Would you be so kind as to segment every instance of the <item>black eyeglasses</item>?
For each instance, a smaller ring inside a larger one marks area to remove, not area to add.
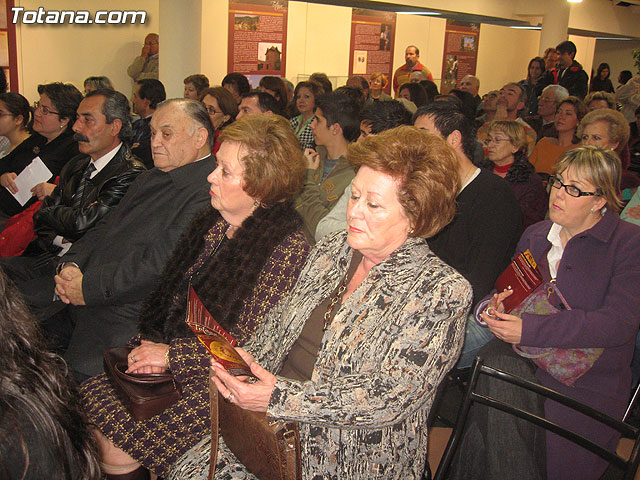
[[[208,114],[212,116],[216,114],[223,114],[223,112],[222,111],[218,111],[212,106],[206,106],[205,104],[206,111],[207,109]]]
[[[596,192],[583,192],[577,187],[573,185],[567,185],[562,182],[557,176],[550,176],[548,180],[548,186],[554,188],[559,189],[563,187],[568,195],[578,198],[584,196],[595,196],[600,195]]]

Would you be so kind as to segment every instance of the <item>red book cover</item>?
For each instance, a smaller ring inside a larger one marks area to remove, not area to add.
[[[542,277],[532,256],[529,250],[518,254],[511,263],[498,278],[495,283],[495,287],[498,292],[509,290],[513,290],[512,294],[504,300],[505,313],[508,313],[521,303],[530,293],[542,283]]]
[[[215,359],[231,374],[237,376],[241,375],[254,376],[251,372],[249,367],[235,349],[234,346],[236,342],[234,338],[219,325],[208,311],[195,291],[192,285],[189,284],[187,317],[185,321],[195,334],[198,339]]]

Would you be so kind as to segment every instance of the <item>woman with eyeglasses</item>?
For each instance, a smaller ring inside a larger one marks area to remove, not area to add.
[[[547,299],[557,313],[544,314],[526,313],[518,315],[504,313],[504,302],[511,292],[502,292],[492,296],[486,308],[478,308],[479,316],[498,339],[506,343],[510,352],[512,344],[521,347],[553,347],[557,349],[589,349],[589,360],[580,371],[565,361],[557,361],[571,376],[561,381],[546,370],[531,363],[539,383],[617,418],[622,418],[630,396],[631,382],[630,364],[640,320],[640,227],[621,220],[618,215],[620,209],[619,190],[621,172],[620,159],[610,150],[592,146],[582,146],[564,153],[556,165],[556,174],[549,178],[549,219],[529,227],[522,237],[515,252],[530,251],[544,280],[554,284],[556,292]],[[551,433],[546,433],[546,479],[599,479],[607,463],[586,450]],[[611,451],[615,451],[619,436],[614,431],[548,400],[543,407],[545,417],[602,445]],[[523,426],[500,432],[502,445],[512,445],[514,455],[528,455],[518,449],[519,441],[534,427]],[[480,352],[481,356],[503,344],[494,339]],[[513,354],[513,364],[531,361]],[[526,451],[535,451],[535,445],[528,441]],[[502,478],[498,472],[492,471],[489,478]],[[484,447],[491,448],[489,437],[485,437]],[[511,454],[500,451],[501,456]]]
[[[523,215],[523,227],[525,228],[544,219],[547,209],[547,197],[541,179],[536,173],[533,166],[527,158],[527,152],[528,144],[525,129],[516,121],[493,121],[489,126],[488,134],[486,142],[487,148],[487,156],[490,161],[486,166],[495,174],[507,180],[511,186]]]
[[[52,183],[68,160],[79,154],[77,142],[73,137],[72,127],[76,118],[76,111],[83,98],[79,90],[71,84],[58,83],[38,85],[38,91],[40,98],[34,105],[34,119],[33,126],[34,134],[24,148],[16,148],[0,162],[0,185],[6,188],[0,189],[0,215],[11,216],[21,212],[37,199],[42,199],[52,191],[55,185]],[[33,198],[22,207],[9,192],[16,193],[18,189],[15,183],[15,179],[36,157],[40,158],[50,171],[52,175],[48,181],[37,185],[32,190]]]
[[[223,87],[212,87],[204,90],[201,94],[200,98],[208,113],[214,128],[214,137],[215,141],[212,153],[215,155],[220,147],[219,136],[223,129],[234,121],[238,112],[238,104],[229,90]]]

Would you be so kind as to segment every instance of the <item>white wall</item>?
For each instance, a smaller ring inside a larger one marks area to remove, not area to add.
[[[107,3],[95,0],[80,2],[73,0],[57,0],[48,2],[48,9],[74,10],[85,9],[93,13],[97,10],[146,10],[147,14],[145,25],[53,25],[17,24],[16,29],[18,60],[19,91],[31,101],[37,100],[37,84],[59,81],[74,83],[82,92],[84,78],[94,75],[105,75],[110,78],[115,88],[129,96],[133,83],[126,73],[126,69],[135,56],[139,55],[147,33],[157,31],[159,23],[158,0],[137,0],[133,2],[125,0],[111,0]],[[29,10],[36,10],[44,3],[39,0],[18,0],[15,4]],[[162,37],[159,44],[162,48]]]

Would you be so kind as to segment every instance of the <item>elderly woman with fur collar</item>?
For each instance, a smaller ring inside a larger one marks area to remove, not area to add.
[[[287,121],[276,115],[247,116],[225,129],[220,138],[221,146],[217,156],[218,166],[209,176],[211,205],[194,220],[177,247],[158,285],[148,300],[139,320],[140,335],[132,342],[135,346],[129,356],[129,373],[155,373],[170,370],[182,387],[182,399],[161,413],[147,420],[136,422],[120,402],[105,375],[94,377],[83,384],[84,405],[92,422],[96,425],[103,468],[108,478],[135,479],[148,477],[148,470],[165,477],[171,464],[209,432],[208,353],[185,324],[186,295],[190,283],[217,322],[241,343],[253,333],[269,310],[292,288],[307,255],[309,247],[301,230],[301,220],[291,205],[304,180],[305,164],[299,144]]]

